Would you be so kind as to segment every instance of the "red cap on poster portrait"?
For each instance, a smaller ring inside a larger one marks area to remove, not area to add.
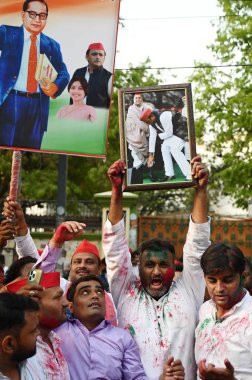
[[[95,43],[92,43],[89,45],[87,50],[101,50],[105,51],[103,44],[99,42]]]
[[[144,122],[146,122],[148,118],[152,112],[152,110],[148,108],[149,109],[144,110],[140,115],[140,120]]]

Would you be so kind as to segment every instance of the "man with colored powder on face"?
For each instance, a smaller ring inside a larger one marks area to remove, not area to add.
[[[112,73],[105,69],[103,66],[105,60],[106,54],[105,50],[102,43],[98,42],[99,43],[91,43],[88,47],[85,57],[89,65],[78,69],[74,72],[73,77],[81,77],[85,78],[88,84],[88,93],[86,99],[86,104],[94,107],[103,108],[109,108],[110,102],[111,93],[112,85]]]
[[[61,347],[66,358],[69,364],[69,368],[72,380],[81,380],[85,379],[94,380],[99,379],[108,380],[112,379],[137,380],[148,380],[143,368],[136,343],[128,332],[117,327],[112,326],[110,321],[105,320],[105,297],[104,288],[101,280],[96,276],[90,274],[75,281],[68,290],[67,297],[70,302],[69,306],[75,318],[68,321],[56,330],[57,334],[61,337]],[[164,366],[163,373],[155,380],[184,380],[184,372],[180,360],[168,359]]]
[[[46,379],[51,380],[70,380],[70,377],[67,363],[60,348],[60,344],[59,337],[52,331],[66,321],[66,310],[68,303],[63,295],[63,291],[60,287],[60,272],[53,272],[51,273],[44,273],[41,280],[40,285],[33,285],[27,284],[27,278],[17,281],[7,285],[7,291],[14,293],[18,293],[37,300],[40,308],[39,313],[39,326],[38,324],[39,333],[36,346],[37,350],[36,354],[33,359],[39,365],[41,374],[33,379],[42,380]],[[32,368],[33,363],[30,363]]]
[[[201,259],[201,264],[204,274],[209,295],[211,299],[203,304],[200,309],[199,318],[199,323],[196,330],[196,336],[195,355],[199,371],[198,378],[205,380],[247,380],[252,379],[252,299],[248,291],[243,287],[245,278],[244,274],[245,264],[245,258],[241,250],[235,245],[223,243],[214,243],[205,251]]]
[[[208,172],[203,165],[200,156],[192,158],[192,176],[198,179],[198,185],[195,189],[194,203],[184,250],[184,267],[182,275],[174,282],[174,248],[169,242],[158,239],[149,240],[142,243],[138,249],[140,253],[140,281],[134,275],[125,232],[122,205],[122,176],[125,172],[125,163],[117,160],[108,170],[108,175],[112,185],[112,194],[109,215],[104,228],[103,249],[106,257],[108,278],[113,298],[117,309],[119,326],[129,330],[132,334],[139,348],[142,362],[147,376],[151,378],[161,374],[164,361],[170,356],[180,358],[185,369],[185,380],[196,380],[196,365],[193,352],[194,348],[194,335],[199,307],[203,301],[205,286],[203,275],[200,265],[200,257],[209,245],[210,226],[207,214],[207,192]]]

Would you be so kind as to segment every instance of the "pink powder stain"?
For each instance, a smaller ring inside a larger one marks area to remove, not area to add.
[[[128,267],[124,266],[122,266],[119,270],[119,275],[122,276],[126,276],[128,272]]]
[[[173,269],[172,268],[168,268],[164,276],[164,281],[167,283],[171,283],[173,279],[175,273]]]
[[[123,264],[127,264],[128,262],[128,257],[126,257],[128,256],[124,257]]]
[[[130,296],[130,297],[134,297],[135,293],[133,287],[132,289],[132,284],[130,284],[128,288],[128,292]]]
[[[214,348],[218,348],[223,355],[226,351],[226,344],[232,337],[240,332],[245,330],[249,325],[249,316],[247,315],[240,318],[236,318],[230,321],[230,323],[224,328],[226,329],[221,329],[219,325],[214,326],[213,328],[208,330],[206,329],[199,331],[199,349],[204,349],[205,353],[210,353]]]

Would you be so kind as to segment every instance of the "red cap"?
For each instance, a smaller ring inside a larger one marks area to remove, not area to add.
[[[99,43],[92,43],[89,45],[87,50],[101,50],[105,51],[105,50],[102,43],[98,42]]]
[[[180,261],[176,259],[174,261],[175,266],[176,265],[183,265],[183,262]]]
[[[145,110],[141,112],[140,116],[140,120],[144,122],[146,122],[146,121],[152,112],[152,110],[148,108],[148,109]]]
[[[49,272],[47,273],[43,273],[42,278],[40,282],[40,285],[46,288],[55,287],[60,286],[60,272]],[[20,280],[12,282],[11,283],[6,285],[7,290],[11,293],[16,293],[19,289],[27,284],[27,280],[28,278],[27,277]]]
[[[98,249],[96,245],[87,240],[83,240],[77,247],[73,255],[77,254],[78,253],[90,253],[96,255],[100,260],[100,255]]]

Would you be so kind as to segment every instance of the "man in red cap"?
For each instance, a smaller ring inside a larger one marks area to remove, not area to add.
[[[174,179],[175,175],[172,158],[173,157],[180,169],[186,180],[191,180],[190,165],[183,151],[186,147],[186,141],[182,138],[178,136],[178,132],[182,132],[175,129],[174,124],[175,121],[173,112],[171,109],[167,110],[162,110],[154,109],[152,110],[144,110],[141,114],[139,119],[149,125],[150,132],[149,145],[149,154],[148,165],[154,162],[156,139],[158,136],[162,143],[161,148],[162,156],[165,170],[165,174],[158,180],[161,182]]]
[[[11,283],[6,286],[7,290],[11,293],[23,294],[23,296],[30,297],[38,302],[40,307],[39,312],[39,323],[38,328],[40,333],[37,338],[36,349],[36,355],[30,359],[28,359],[30,368],[36,371],[39,366],[39,372],[35,378],[40,380],[44,379],[65,380],[70,380],[70,377],[67,363],[60,348],[59,342],[59,338],[52,330],[59,326],[66,321],[66,310],[68,303],[63,295],[63,291],[60,287],[60,272],[52,272],[43,274],[39,285],[28,284],[26,278]]]
[[[103,66],[105,59],[106,53],[102,43],[99,42],[95,43],[91,43],[88,47],[86,54],[86,59],[89,65],[78,69],[74,72],[73,77],[81,77],[85,78],[88,84],[88,93],[86,99],[86,104],[94,107],[103,108],[109,108],[110,102],[112,83],[112,73],[105,69]]]

